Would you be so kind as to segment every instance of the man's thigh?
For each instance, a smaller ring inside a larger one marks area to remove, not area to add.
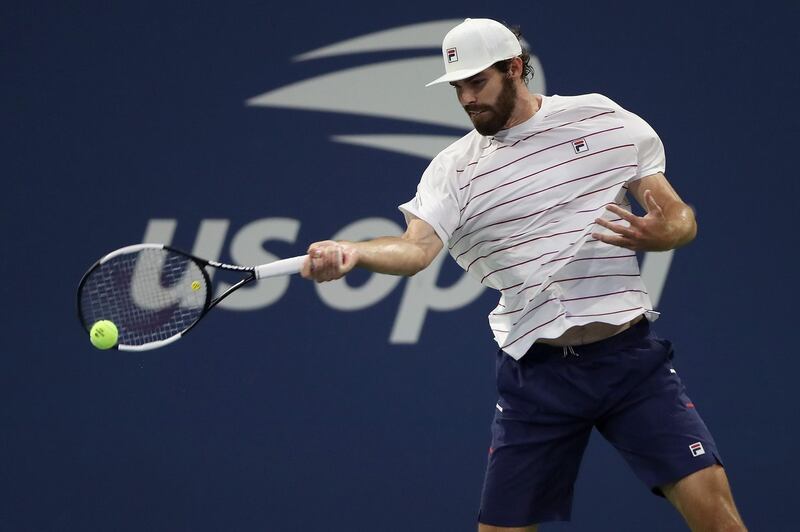
[[[713,438],[693,403],[672,364],[672,348],[669,342],[653,337],[649,348],[626,354],[629,364],[637,370],[630,375],[637,380],[636,385],[626,389],[625,395],[609,408],[596,425],[601,434],[620,452],[639,479],[660,496],[660,486],[673,483],[695,472],[714,465],[721,465],[721,459]]]
[[[582,457],[592,429],[592,419],[579,417],[561,402],[572,403],[572,394],[563,392],[555,384],[567,381],[560,374],[564,364],[539,363],[532,360],[520,363],[501,353],[498,362],[498,390],[500,395],[492,427],[492,441],[489,454],[478,521],[484,525],[515,530],[528,530],[530,526],[547,521],[564,521],[570,518],[574,487]]]
[[[528,422],[505,419],[498,417],[493,426],[493,441],[488,461],[481,500],[479,522],[485,525],[492,525],[500,529],[525,530],[531,525],[547,521],[568,521],[570,517],[575,483],[583,454],[589,439],[592,424],[559,424],[555,426],[539,425]]]

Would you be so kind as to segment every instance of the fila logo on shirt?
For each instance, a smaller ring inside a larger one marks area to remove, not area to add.
[[[589,150],[588,145],[585,140],[586,139],[581,138],[572,142],[573,147],[575,151],[575,153],[579,153],[584,152]]]
[[[689,448],[693,456],[696,457],[705,454],[705,451],[701,442],[695,442],[689,446]]]
[[[453,47],[446,50],[447,59],[448,63],[453,63],[458,61],[457,48]]]

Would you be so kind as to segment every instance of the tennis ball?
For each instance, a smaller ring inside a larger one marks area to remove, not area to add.
[[[103,350],[112,348],[117,344],[118,336],[118,330],[116,326],[113,322],[106,320],[101,320],[96,322],[95,322],[90,331],[90,340],[94,347]]]

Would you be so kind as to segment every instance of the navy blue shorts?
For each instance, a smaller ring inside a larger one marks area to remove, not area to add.
[[[547,521],[566,521],[570,519],[574,485],[584,451],[593,426],[619,451],[639,478],[656,493],[660,494],[659,486],[674,482],[696,471],[721,462],[715,443],[672,366],[673,353],[670,343],[651,334],[648,320],[643,319],[629,329],[608,339],[574,348],[575,355],[562,348],[537,344],[519,361],[499,351],[497,361],[497,383],[499,398],[492,427],[492,440],[482,496],[479,522],[493,526],[520,527]]]

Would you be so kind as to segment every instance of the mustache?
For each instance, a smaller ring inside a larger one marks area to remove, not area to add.
[[[467,105],[469,106],[464,106],[464,110],[468,113],[472,112],[491,111],[493,107],[489,106]]]

